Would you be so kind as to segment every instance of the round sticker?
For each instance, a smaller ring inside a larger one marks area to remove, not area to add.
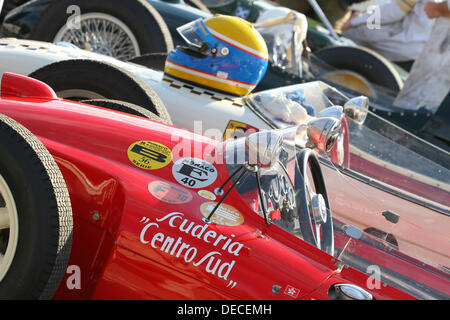
[[[217,209],[214,213],[210,220],[212,222],[219,225],[230,226],[235,226],[240,225],[244,222],[244,218],[242,214],[236,209],[230,205],[224,204],[222,203]],[[203,216],[207,218],[217,204],[217,202],[205,202],[200,206],[200,210]]]
[[[174,163],[172,167],[172,173],[177,182],[186,187],[191,188],[203,188],[208,186],[212,184],[217,178],[218,173],[215,167],[210,163],[204,160],[196,158],[181,158]]]
[[[167,147],[159,143],[151,141],[140,141],[134,143],[129,147],[127,152],[129,160],[136,166],[142,169],[151,170],[158,169],[162,168],[166,166],[171,162],[172,158],[172,154],[171,150]]]
[[[156,198],[162,201],[173,204],[181,204],[186,203],[192,200],[192,196],[190,192],[179,186],[173,185],[169,183],[160,181],[154,181],[148,184],[148,188],[149,192]]]
[[[207,190],[202,190],[198,191],[198,194],[202,197],[211,201],[217,200],[216,199],[216,195],[213,193]]]

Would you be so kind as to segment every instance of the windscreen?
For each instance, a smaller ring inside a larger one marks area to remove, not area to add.
[[[301,124],[308,116],[316,116],[322,110],[332,106],[333,104],[329,97],[334,97],[334,95],[341,96],[341,94],[336,90],[322,82],[312,82],[304,84],[288,86],[260,92],[249,95],[246,99],[247,103],[261,113],[279,127],[286,127]]]
[[[245,137],[239,139],[228,141],[226,145],[225,160],[228,170],[231,175],[241,169],[246,171],[244,175],[236,186],[236,189],[246,203],[250,204],[253,209],[262,217],[268,221],[274,221],[285,228],[292,231],[297,236],[302,236],[299,231],[293,231],[299,227],[298,220],[295,219],[296,213],[294,212],[296,207],[295,190],[295,181],[302,178],[296,175],[296,154],[295,141],[296,127],[291,127],[283,130],[279,130],[279,134],[282,138],[281,146],[278,154],[270,166],[261,166],[258,162],[251,160],[258,158],[249,149]],[[267,139],[263,131],[260,137],[262,140]],[[254,166],[247,166],[253,162]]]
[[[450,204],[450,153],[438,148],[374,114],[369,111],[366,122],[361,126],[348,118],[350,150],[350,168],[366,177],[372,178],[420,198],[426,202],[442,207],[446,213]],[[306,110],[309,117],[318,115],[321,111],[334,105],[344,106],[349,98],[336,89],[322,82],[317,81],[274,89],[260,92],[250,95],[247,99],[247,103],[267,119],[276,127],[284,127],[295,124],[299,124],[307,118],[299,116]]]
[[[299,131],[299,127],[278,130],[283,137],[283,148],[270,168],[261,168],[258,177],[250,169],[236,185],[236,189],[243,200],[256,212],[269,222],[271,228],[282,228],[300,241],[305,241],[334,256],[337,265],[341,268],[350,268],[370,276],[368,285],[369,290],[392,286],[415,297],[422,299],[450,299],[450,241],[448,230],[450,223],[447,215],[426,208],[377,188],[339,170],[330,163],[321,165],[320,169],[325,179],[327,199],[331,209],[321,210],[321,186],[316,182],[317,167],[311,164],[302,167],[302,153],[307,149],[292,146]],[[244,137],[234,140],[227,140],[225,156],[228,171],[231,175],[250,159],[249,151]],[[326,232],[326,221],[332,221],[333,233]],[[313,227],[313,237],[309,232],[307,226],[308,218]],[[361,234],[357,236],[349,232],[353,228],[360,230]],[[308,217],[301,209],[306,204]],[[332,234],[332,242],[326,242]],[[241,162],[236,162],[240,156]],[[304,198],[299,194],[306,194]]]
[[[272,66],[275,66],[293,75],[303,77],[303,63],[302,59],[303,43],[306,37],[307,27],[307,21],[304,15],[294,11],[281,8],[277,8],[262,13],[255,24],[255,26],[266,42],[269,54],[269,60]]]

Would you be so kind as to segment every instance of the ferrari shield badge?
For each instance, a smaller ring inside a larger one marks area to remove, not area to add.
[[[172,160],[172,151],[166,146],[156,142],[152,141],[140,141],[132,144],[128,149],[127,154],[130,161],[136,166],[142,169],[149,170],[159,169],[164,167],[168,165]]]
[[[223,140],[226,140],[231,138],[236,139],[243,137],[249,134],[254,133],[259,131],[258,129],[247,124],[238,121],[230,120],[226,128],[223,136]]]

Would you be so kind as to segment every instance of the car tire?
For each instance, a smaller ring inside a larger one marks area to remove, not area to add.
[[[31,73],[29,76],[46,83],[54,90],[59,97],[77,101],[91,99],[109,99],[123,101],[137,105],[146,109],[158,116],[164,124],[172,124],[171,118],[159,96],[142,79],[127,71],[117,67],[103,62],[91,60],[76,59],[57,62],[43,67]]]
[[[3,23],[3,21],[7,14],[12,10],[18,6],[26,2],[26,0],[5,0],[3,4],[3,10],[1,6],[0,7],[0,23]]]
[[[164,71],[165,65],[166,60],[168,55],[167,53],[148,53],[150,54],[146,54],[133,58],[127,61],[129,62],[141,65],[154,70],[160,71]]]
[[[43,144],[28,130],[10,118],[0,114],[0,207],[8,218],[7,222],[3,219],[2,229],[0,235],[0,250],[3,255],[0,264],[0,299],[50,299],[57,289],[66,270],[71,248],[73,227],[72,212],[69,194],[63,177],[55,161]]]
[[[100,107],[121,112],[141,117],[162,123],[164,123],[163,119],[162,119],[153,113],[144,108],[138,106],[133,104],[121,101],[115,100],[93,99],[91,100],[87,100],[79,101],[82,103]]]
[[[332,46],[320,50],[314,53],[314,56],[318,58],[327,64],[337,69],[353,72],[360,75],[371,83],[385,88],[395,94],[399,92],[403,86],[403,82],[400,75],[391,63],[379,54],[367,48],[356,46]]]
[[[160,14],[146,0],[58,0],[51,3],[38,19],[30,35],[30,39],[45,41],[50,42],[55,42],[56,38],[60,38],[60,32],[70,28],[68,24],[77,22],[77,18],[73,19],[78,14],[80,24],[87,15],[97,15],[102,18],[110,17],[112,25],[119,26],[121,30],[126,30],[131,42],[138,46],[138,50],[133,54],[136,56],[146,53],[157,52],[168,52],[173,49],[173,43],[171,35],[167,26]],[[112,54],[112,47],[99,49],[102,48],[99,42],[97,49],[93,51],[117,57],[117,55]],[[63,39],[59,41],[72,42]],[[122,59],[128,59],[133,56],[130,56]],[[85,46],[83,49],[90,49]]]

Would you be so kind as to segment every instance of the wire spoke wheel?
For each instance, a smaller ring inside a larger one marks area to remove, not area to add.
[[[95,52],[101,54],[114,57],[121,60],[127,60],[140,55],[140,50],[138,42],[135,36],[128,26],[118,19],[110,15],[102,13],[88,13],[80,15],[79,20],[71,23],[66,23],[59,31],[54,38],[54,42],[67,42],[73,44],[79,48]]]

